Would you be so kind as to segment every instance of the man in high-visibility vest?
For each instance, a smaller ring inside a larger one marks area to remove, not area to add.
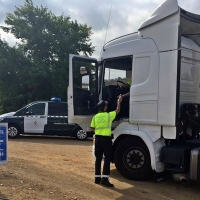
[[[120,111],[120,105],[122,101],[122,97],[120,96],[117,101],[117,107],[115,111],[107,112],[106,113],[107,107],[107,102],[102,100],[97,105],[99,111],[92,119],[90,127],[91,127],[91,130],[95,132],[95,155],[96,159],[95,164],[95,183],[98,184],[100,183],[108,187],[113,187],[114,185],[109,182],[110,170],[110,164],[112,156],[112,143],[111,130],[112,122]],[[101,165],[103,154],[104,156],[104,162],[102,176],[101,173]]]

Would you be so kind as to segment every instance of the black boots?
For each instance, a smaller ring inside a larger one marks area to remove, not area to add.
[[[109,182],[108,178],[102,178],[100,183],[105,186],[110,187],[114,187],[114,185]]]
[[[98,177],[96,178],[95,179],[95,184],[100,184],[101,180],[101,179],[102,178]]]
[[[100,183],[105,186],[110,187],[114,187],[114,185],[109,182],[108,178],[102,178],[102,179],[98,177],[99,178],[95,178],[95,184],[100,184]]]

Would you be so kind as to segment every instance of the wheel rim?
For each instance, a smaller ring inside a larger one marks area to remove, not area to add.
[[[17,128],[15,127],[9,127],[8,130],[8,134],[10,137],[14,137],[17,136],[18,132]]]
[[[79,130],[77,133],[77,137],[80,139],[84,139],[88,136],[87,135],[86,131],[83,130]]]
[[[129,148],[131,149],[127,149],[124,154],[123,159],[124,164],[126,167],[128,169],[132,171],[139,171],[143,169],[146,165],[147,162],[146,161],[147,157],[145,152],[141,149],[137,148]]]

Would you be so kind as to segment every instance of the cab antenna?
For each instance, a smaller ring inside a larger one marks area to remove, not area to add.
[[[108,28],[109,24],[110,18],[112,7],[111,5],[108,21],[106,31],[105,37],[104,44],[105,45],[107,33]]]

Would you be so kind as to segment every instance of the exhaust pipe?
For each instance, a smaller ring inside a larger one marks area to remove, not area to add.
[[[180,176],[180,180],[182,184],[188,184],[189,182],[190,181],[186,178],[185,174],[184,176]]]
[[[186,174],[174,174],[172,175],[175,181],[179,181],[183,184],[188,184],[189,182],[190,181],[186,178]]]

